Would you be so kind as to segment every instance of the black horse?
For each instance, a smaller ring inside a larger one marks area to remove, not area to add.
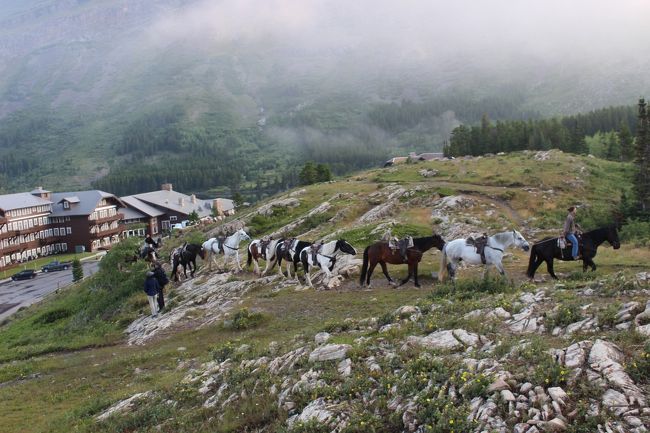
[[[554,274],[553,263],[553,258],[564,261],[572,261],[571,246],[567,245],[563,250],[558,245],[558,237],[555,238],[546,238],[532,246],[527,273],[528,278],[534,278],[535,272],[542,262],[546,262],[548,273],[555,279],[559,278]],[[620,243],[617,230],[615,226],[610,226],[583,233],[581,238],[580,253],[582,257],[583,265],[583,273],[590,266],[593,272],[597,267],[593,261],[597,251],[597,247],[607,240],[614,249],[620,249]]]
[[[408,248],[406,252],[407,261],[404,260],[399,250],[389,248],[388,242],[383,241],[372,244],[365,248],[363,256],[363,262],[360,279],[360,285],[370,287],[370,278],[377,264],[380,264],[383,272],[390,284],[394,284],[394,280],[389,276],[386,263],[393,264],[408,264],[408,275],[399,285],[406,284],[414,274],[414,282],[416,287],[420,287],[418,279],[418,265],[422,258],[424,252],[434,247],[442,251],[445,242],[440,235],[436,234],[428,237],[413,238],[413,247]]]
[[[185,278],[187,278],[186,270],[189,264],[191,273],[191,277],[193,277],[197,267],[196,262],[197,255],[201,257],[204,261],[205,255],[202,246],[197,244],[187,244],[187,245],[177,248],[171,253],[172,271],[171,275],[174,281],[179,281],[177,270],[178,266],[182,265]]]

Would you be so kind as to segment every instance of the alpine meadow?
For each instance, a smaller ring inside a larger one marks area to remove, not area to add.
[[[211,433],[642,433],[650,431],[650,93],[650,5],[638,0],[515,1],[261,0],[0,0],[0,432]]]

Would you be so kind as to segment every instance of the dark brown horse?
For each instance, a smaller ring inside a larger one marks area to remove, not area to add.
[[[413,275],[416,288],[420,286],[418,279],[418,265],[422,258],[424,252],[430,249],[434,246],[440,250],[444,247],[445,242],[438,234],[429,237],[413,238],[413,247],[408,248],[406,253],[407,261],[405,262],[400,253],[399,249],[394,249],[390,248],[388,242],[383,241],[375,243],[369,246],[364,250],[363,263],[360,279],[360,285],[370,287],[370,278],[377,264],[380,264],[383,272],[390,284],[396,284],[388,273],[386,264],[408,264],[408,276],[398,284],[403,286]]]

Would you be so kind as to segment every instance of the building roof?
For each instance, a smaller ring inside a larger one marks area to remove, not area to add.
[[[125,204],[127,206],[118,210],[125,215],[124,219],[129,219],[149,217],[157,217],[165,214],[164,212],[157,208],[146,203],[132,195],[130,196],[120,197]],[[135,216],[136,212],[140,216]]]
[[[176,191],[162,190],[139,194],[131,196],[142,202],[164,209],[187,215],[195,210],[200,218],[212,215],[212,200],[202,200]],[[234,204],[232,200],[224,199],[220,199],[225,212],[234,208]]]
[[[49,200],[44,199],[26,192],[16,193],[12,194],[0,195],[0,209],[6,212],[10,210],[26,208],[35,206],[48,205],[53,203]]]
[[[105,198],[114,198],[119,206],[125,204],[115,195],[99,190],[90,190],[88,191],[65,192],[57,193],[52,193],[53,208],[52,217],[65,216],[77,216],[90,215],[97,207],[100,201]],[[74,205],[67,209],[63,209],[62,201],[67,201]]]

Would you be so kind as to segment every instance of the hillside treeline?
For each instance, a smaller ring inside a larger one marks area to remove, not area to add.
[[[475,126],[461,125],[453,130],[448,143],[443,150],[447,156],[478,155],[489,153],[506,152],[524,150],[544,150],[555,148],[572,153],[585,154],[589,151],[585,137],[601,132],[617,131],[617,142],[612,144],[613,149],[606,150],[611,159],[623,159],[627,160],[632,158],[632,136],[635,132],[637,123],[636,107],[630,106],[623,107],[610,107],[583,114],[543,120],[516,120],[491,122],[487,116],[483,115],[480,124]]]

